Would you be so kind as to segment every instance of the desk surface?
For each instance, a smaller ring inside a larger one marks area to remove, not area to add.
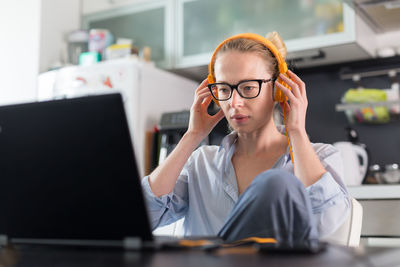
[[[124,251],[100,249],[85,249],[33,247],[2,248],[0,251],[0,266],[50,266],[54,267],[67,266],[94,266],[98,267],[105,266],[136,266],[151,267],[155,266],[170,267],[188,266],[193,267],[212,267],[216,266],[220,267],[229,266],[229,267],[276,266],[282,267],[289,266],[294,266],[298,267],[305,266],[343,266],[397,266],[400,262],[400,249],[380,248],[367,248],[354,250],[354,249],[332,246],[325,251],[315,255],[305,254],[271,254],[233,253],[208,253],[201,251],[168,251],[150,252]]]

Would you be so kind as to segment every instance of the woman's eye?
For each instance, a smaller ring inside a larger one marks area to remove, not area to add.
[[[256,88],[251,86],[248,86],[244,87],[244,90],[247,91],[251,91],[255,89]]]

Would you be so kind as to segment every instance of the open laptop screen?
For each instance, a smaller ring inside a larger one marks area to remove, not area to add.
[[[23,104],[0,107],[0,235],[4,235],[9,239],[91,240],[119,240],[129,237],[139,237],[143,240],[151,240],[151,233],[141,189],[139,177],[121,96],[117,94],[105,95]]]

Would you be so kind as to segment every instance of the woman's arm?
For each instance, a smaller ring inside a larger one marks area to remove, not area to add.
[[[293,153],[294,161],[294,173],[303,183],[305,187],[307,187],[313,184],[321,178],[326,171],[318,157],[308,138],[307,134],[305,132],[294,132],[289,135],[291,141]]]
[[[205,137],[208,135],[215,126],[224,116],[222,110],[212,116],[207,113],[207,109],[212,100],[211,94],[207,87],[207,79],[200,84],[195,93],[195,98],[190,111],[190,119],[188,129],[175,148],[162,164],[161,164],[149,175],[149,182],[152,192],[158,197],[170,193],[173,189],[180,174],[186,162],[191,154]]]
[[[306,85],[299,77],[289,70],[287,74],[289,75],[290,79],[281,74],[280,78],[289,85],[292,89],[291,91],[278,82],[274,84],[285,93],[289,99],[290,103],[285,102],[280,105],[283,109],[284,107],[286,120],[285,126],[291,141],[294,161],[294,173],[303,183],[306,187],[313,184],[321,178],[326,171],[315,152],[309,139],[305,129],[305,121],[308,102],[306,92]]]

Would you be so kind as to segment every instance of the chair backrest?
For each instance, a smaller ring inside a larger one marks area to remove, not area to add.
[[[348,246],[351,247],[355,247],[359,246],[361,233],[362,223],[363,209],[361,205],[357,200],[350,196],[351,206],[351,210],[350,214],[346,220],[335,232],[326,237],[322,240],[333,244]]]

